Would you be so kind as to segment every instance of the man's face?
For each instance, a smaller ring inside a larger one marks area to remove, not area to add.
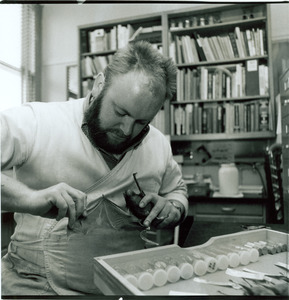
[[[90,137],[96,146],[100,147],[110,153],[119,154],[123,153],[134,142],[134,138],[138,136],[144,128],[154,117],[162,106],[164,98],[164,91],[154,95],[150,89],[147,77],[139,73],[132,72],[114,78],[109,88],[103,93],[97,92],[98,95],[94,101],[88,109],[87,120]]]

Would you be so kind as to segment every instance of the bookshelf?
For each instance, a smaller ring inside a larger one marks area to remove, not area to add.
[[[236,4],[234,5],[209,5],[189,11],[175,11],[168,14],[169,54],[174,60],[178,67],[177,81],[178,91],[170,106],[170,133],[172,142],[184,141],[229,140],[252,140],[271,139],[275,137],[274,101],[272,75],[270,19],[269,10],[266,4]]]
[[[275,138],[275,117],[270,23],[270,10],[267,4],[261,3],[240,4],[215,4],[192,6],[192,9],[176,10],[134,18],[121,19],[103,23],[92,24],[79,27],[79,91],[83,98],[91,88],[96,74],[104,69],[117,49],[123,46],[131,40],[143,39],[151,42],[165,55],[173,58],[177,65],[178,70],[177,79],[177,93],[170,103],[166,103],[161,111],[153,122],[162,132],[170,135],[172,144],[182,142],[188,143],[198,141],[202,142],[220,140],[242,140],[261,141],[265,144]]]
[[[164,48],[168,44],[164,32],[164,23],[162,14],[151,14],[137,18],[131,18],[116,20],[105,23],[97,23],[78,27],[79,33],[79,86],[80,96],[83,97],[91,90],[95,77],[98,73],[103,71],[117,49],[124,47],[128,42],[139,40],[148,40],[157,49],[162,53],[167,52]],[[157,115],[152,123],[164,133],[166,132],[165,125],[165,112],[163,108]]]
[[[284,209],[284,222],[285,228],[289,228],[289,220],[288,216],[289,208],[289,68],[287,68],[279,78],[280,86],[281,106],[282,122],[281,120],[282,126],[282,177]]]

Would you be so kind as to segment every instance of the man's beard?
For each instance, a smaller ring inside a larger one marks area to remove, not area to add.
[[[90,140],[95,147],[100,148],[104,150],[109,153],[116,154],[121,154],[127,150],[130,146],[134,144],[136,139],[132,139],[130,136],[125,137],[123,133],[120,129],[105,129],[101,127],[100,120],[101,110],[103,99],[103,93],[100,93],[98,97],[94,101],[85,114],[85,118],[87,125],[88,134]],[[114,138],[113,140],[109,137],[108,133],[113,133],[113,134],[124,138],[124,140],[117,142]]]

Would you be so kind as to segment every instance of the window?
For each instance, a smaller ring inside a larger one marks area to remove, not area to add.
[[[36,76],[37,70],[36,66],[37,62],[37,52],[39,48],[37,44],[37,29],[39,22],[40,9],[38,5],[24,4],[26,5],[16,4],[2,4],[0,7],[0,39],[1,43],[0,52],[0,81],[1,85],[0,94],[0,110],[6,109],[26,102],[35,101],[38,94],[38,90],[41,84],[36,84],[36,79],[40,76]]]

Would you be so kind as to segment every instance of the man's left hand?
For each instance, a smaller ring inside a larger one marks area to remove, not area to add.
[[[178,225],[182,219],[182,215],[184,212],[184,208],[180,201],[174,200],[170,200],[162,197],[156,194],[147,194],[140,202],[140,207],[145,207],[150,201],[154,205],[150,213],[143,222],[144,226],[149,227],[151,225],[157,229],[166,228],[172,228]]]

